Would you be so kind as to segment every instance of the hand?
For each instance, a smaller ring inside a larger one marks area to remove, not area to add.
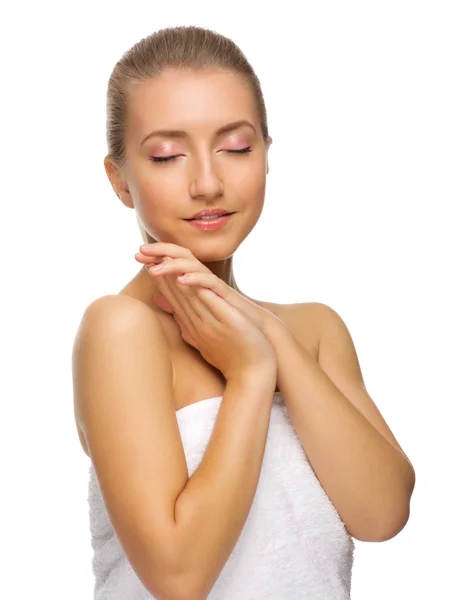
[[[173,259],[166,261],[162,274],[188,275],[186,281],[178,280],[180,284],[188,286],[201,286],[209,289],[225,300],[232,306],[241,311],[249,320],[265,334],[274,326],[286,327],[283,321],[270,311],[261,307],[236,291],[216,276],[206,267],[187,249],[174,244],[157,242],[157,243],[141,246],[141,252],[135,255],[136,260],[149,265],[155,264],[158,260]],[[158,307],[169,313],[173,313],[172,307],[162,295],[156,294],[153,298]],[[150,275],[154,274],[153,270],[149,271]]]
[[[241,313],[209,288],[185,286],[176,281],[176,274],[171,275],[166,273],[171,263],[177,264],[180,259],[173,259],[168,256],[163,258],[163,274],[149,272],[164,298],[179,327],[184,340],[200,351],[205,360],[220,370],[227,380],[250,369],[269,367],[276,375],[276,356],[273,346],[259,328]],[[216,277],[203,265],[197,261],[203,270],[208,271],[211,276]],[[189,250],[181,248],[182,252],[192,255]],[[142,258],[136,255],[137,260]],[[146,258],[148,264],[152,263]]]

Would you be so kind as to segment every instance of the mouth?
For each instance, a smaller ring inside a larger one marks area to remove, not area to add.
[[[209,219],[199,218],[185,219],[190,223],[191,227],[203,232],[210,232],[221,229],[226,227],[228,223],[232,220],[231,217],[236,213],[232,212],[231,213],[223,214],[215,218]]]
[[[219,218],[225,217],[236,213],[232,212],[229,212],[231,213],[226,213],[220,214],[215,217],[212,219],[199,217],[199,218],[184,219],[184,220],[189,221],[205,221],[203,222],[209,221],[216,220]]]

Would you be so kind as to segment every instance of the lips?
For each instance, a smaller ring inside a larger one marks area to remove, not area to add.
[[[208,217],[213,216],[213,213],[209,213],[208,215],[200,215],[189,219],[184,219],[189,221],[194,220],[201,220],[201,217],[203,216]],[[217,218],[229,215],[234,214],[233,212],[230,212],[226,213],[214,213],[214,214],[216,217]]]

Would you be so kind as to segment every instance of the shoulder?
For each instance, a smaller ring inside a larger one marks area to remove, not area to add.
[[[269,310],[278,316],[283,315],[293,319],[298,319],[304,322],[308,322],[309,318],[313,323],[318,323],[323,324],[329,322],[337,321],[342,322],[340,315],[332,308],[324,303],[313,301],[283,304],[268,302],[256,301],[256,303]]]
[[[309,302],[307,308],[309,319],[315,329],[318,341],[317,360],[320,356],[320,352],[323,346],[331,344],[335,347],[345,348],[349,351],[354,351],[354,346],[352,338],[348,328],[342,316],[333,308],[326,304],[319,302]]]
[[[84,311],[72,347],[72,371],[75,390],[83,389],[85,381],[95,380],[103,376],[105,371],[119,373],[123,373],[125,368],[151,352],[155,352],[157,356],[163,357],[163,363],[167,369],[170,362],[167,342],[160,321],[153,310],[139,300],[124,295],[107,295],[96,299],[89,304]],[[81,426],[82,420],[82,408],[77,399],[78,392],[75,392],[74,401],[76,420]]]
[[[143,302],[132,297],[118,294],[120,295],[105,295],[94,300],[85,308],[77,330],[73,345],[73,356],[80,352],[82,348],[91,344],[98,345],[109,348],[116,342],[122,341],[136,343],[143,342],[144,336],[164,338],[165,336],[161,321],[157,317],[155,312]]]
[[[333,308],[326,304],[319,302],[310,302],[306,303],[308,314],[311,315],[312,319],[320,324],[321,327],[339,327],[346,326],[340,314]]]
[[[320,329],[319,322],[322,317],[319,312],[315,307],[318,303],[312,302],[306,302],[282,304],[269,302],[258,302],[259,305],[272,313],[285,323],[285,324],[309,352],[317,358],[320,335]]]
[[[341,315],[333,308],[326,304],[318,302],[308,303],[308,310],[314,322],[318,323],[323,333],[324,332],[329,332],[344,335],[349,333],[347,326]]]
[[[85,309],[82,317],[80,327],[91,324],[99,326],[122,326],[134,323],[138,319],[156,320],[155,312],[143,302],[131,296],[119,294],[111,294],[100,297],[92,301]]]
[[[146,307],[149,312],[154,312],[143,302],[134,296],[118,293],[120,294],[111,294],[102,296],[94,300],[86,307],[86,311],[91,312],[91,311],[110,310],[110,309],[117,310],[122,312],[133,311],[137,310],[142,312]]]
[[[298,303],[279,305],[279,309],[286,318],[286,323],[292,323],[301,331],[303,335],[312,339],[318,361],[321,349],[323,345],[327,346],[332,343],[341,347],[354,348],[351,336],[347,326],[340,314],[336,310],[325,303],[313,301]]]

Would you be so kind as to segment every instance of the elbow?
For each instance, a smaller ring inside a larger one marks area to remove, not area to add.
[[[403,490],[401,493],[401,499],[392,510],[391,514],[386,517],[384,525],[379,528],[378,534],[372,541],[381,542],[390,540],[400,533],[406,525],[410,516],[410,501],[415,485],[415,473],[411,466],[408,477],[405,481]]]
[[[406,511],[396,518],[394,515],[390,518],[386,519],[383,524],[374,525],[371,529],[367,529],[363,534],[355,535],[351,535],[356,539],[367,542],[382,542],[390,540],[400,533],[406,525],[409,519],[410,512],[408,507]]]
[[[175,577],[172,596],[171,596],[165,600],[207,600],[214,582],[212,584],[210,579],[206,577],[205,573],[206,569],[202,568],[197,571],[192,570]]]
[[[192,584],[186,583],[180,588],[179,594],[174,596],[173,600],[207,600],[209,593],[209,589],[204,589],[201,583],[197,584]]]
[[[406,514],[401,518],[395,521],[390,522],[386,527],[380,529],[377,536],[370,541],[378,542],[382,542],[387,541],[395,537],[403,530],[407,523],[409,519],[409,509]]]
[[[362,541],[379,542],[387,541],[393,538],[401,532],[408,522],[410,515],[410,501],[415,485],[415,475],[411,466],[411,471],[402,488],[398,501],[394,501],[389,513],[385,515],[385,519],[380,519],[378,526],[373,527],[370,535],[365,535]]]
[[[174,561],[174,567],[167,576],[158,581],[156,579],[153,590],[150,591],[156,600],[206,600],[209,593],[209,589],[205,584],[203,570],[198,574],[196,569],[191,567],[183,554],[180,561]]]
[[[173,600],[206,600],[208,597],[212,586],[208,585],[208,581],[205,581],[204,574],[204,568],[197,576],[190,573],[182,576],[180,584],[177,587],[179,593]]]
[[[191,582],[185,575],[168,580],[165,584],[163,581],[157,582],[153,589],[149,590],[156,600],[206,600],[207,596],[202,590],[202,587]]]
[[[171,544],[173,551],[169,556],[167,574],[164,581],[155,581],[155,593],[151,592],[156,600],[207,600],[212,585],[209,585],[210,579],[206,575],[207,570],[204,566],[202,561],[198,564],[197,556],[201,559],[200,549],[195,547],[195,545],[189,536],[180,535],[174,540],[176,544]]]
[[[391,506],[386,508],[382,514],[376,515],[374,510],[368,515],[364,522],[359,521],[359,526],[351,531],[348,528],[348,532],[357,540],[368,542],[383,542],[392,539],[402,531],[408,522],[410,515],[410,498],[404,493],[398,502],[393,502]]]

